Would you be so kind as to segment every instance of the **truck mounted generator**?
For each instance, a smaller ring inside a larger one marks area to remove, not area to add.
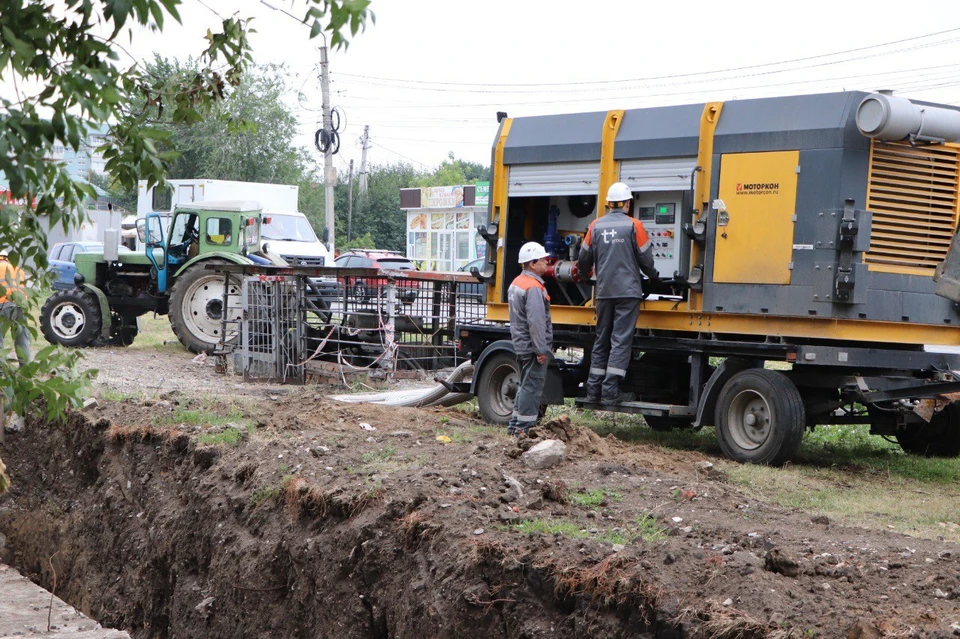
[[[556,405],[583,396],[596,324],[591,274],[577,272],[576,257],[588,224],[604,211],[604,197],[611,183],[626,182],[633,194],[631,214],[642,221],[652,241],[656,266],[664,281],[658,288],[647,281],[624,390],[634,392],[640,401],[593,408],[640,413],[654,430],[713,425],[723,452],[732,459],[756,463],[783,463],[796,453],[806,429],[828,424],[869,424],[871,433],[895,439],[906,452],[948,456],[960,455],[960,408],[951,400],[960,388],[953,371],[960,370],[960,356],[934,348],[960,345],[960,289],[954,252],[960,196],[960,111],[955,107],[922,103],[884,93],[844,92],[602,112],[514,118],[501,114],[494,150],[489,221],[477,230],[490,246],[487,264],[473,274],[489,286],[486,320],[459,325],[460,347],[475,363],[474,379],[459,388],[476,394],[484,419],[501,425],[509,420],[520,376],[508,328],[507,289],[520,270],[518,251],[527,240],[544,243],[553,262],[546,284],[552,303],[555,355],[549,370],[544,402]]]

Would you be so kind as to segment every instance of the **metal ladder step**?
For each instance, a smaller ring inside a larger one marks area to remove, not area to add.
[[[686,415],[690,413],[689,407],[685,405],[674,405],[640,401],[624,402],[612,405],[598,402],[587,402],[582,397],[575,400],[575,406],[595,410],[599,410],[613,412],[621,412],[645,415],[664,416],[675,416]]]

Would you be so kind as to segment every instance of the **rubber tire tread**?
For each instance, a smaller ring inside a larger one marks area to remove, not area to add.
[[[926,436],[922,431],[929,427],[926,423],[916,431],[896,434],[897,440],[903,450],[908,453],[930,457],[938,457],[947,458],[960,456],[960,406],[952,402],[939,413],[949,420],[946,431],[942,433],[936,433],[932,436]]]
[[[72,347],[86,347],[91,345],[99,338],[102,325],[102,318],[99,302],[95,296],[80,289],[75,288],[65,291],[61,291],[53,294],[43,304],[40,315],[40,328],[45,339],[51,344]],[[85,325],[78,336],[71,340],[62,340],[57,338],[51,323],[52,308],[66,298],[72,298],[85,314]]]
[[[795,455],[801,444],[805,431],[805,408],[799,391],[792,381],[781,372],[760,368],[743,370],[730,378],[720,391],[717,402],[714,422],[717,439],[725,456],[736,461],[762,465],[777,465],[787,462]],[[764,395],[774,415],[774,431],[763,445],[752,451],[743,450],[728,438],[726,425],[729,406],[738,393],[744,390],[754,390]]]
[[[205,267],[212,264],[229,264],[230,262],[220,259],[209,259],[194,264],[184,273],[177,277],[171,289],[169,304],[169,319],[172,330],[182,344],[190,351],[196,353],[210,353],[216,346],[211,346],[208,342],[196,339],[185,325],[182,314],[183,294],[199,276],[208,274]]]
[[[477,394],[478,404],[482,418],[485,422],[495,425],[507,425],[512,415],[503,416],[495,412],[487,399],[492,391],[499,394],[499,389],[491,389],[491,377],[494,371],[508,362],[517,370],[518,377],[520,370],[515,354],[505,351],[495,354],[485,361],[477,385]]]

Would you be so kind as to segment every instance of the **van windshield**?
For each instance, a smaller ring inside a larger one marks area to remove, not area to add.
[[[270,223],[262,226],[261,235],[263,239],[279,241],[297,241],[315,243],[318,239],[312,227],[305,217],[272,213],[265,213],[263,218],[270,218]]]

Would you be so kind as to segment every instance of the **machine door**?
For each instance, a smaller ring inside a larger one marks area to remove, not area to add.
[[[510,197],[521,196],[525,197],[534,196],[588,195],[597,193],[599,186],[599,162],[569,162],[565,163],[517,165],[510,166],[508,177],[508,193]]]
[[[716,244],[713,268],[713,281],[719,283],[764,284],[790,284],[799,159],[799,151],[759,153],[726,154],[721,157],[719,196],[722,205],[716,212]]]

